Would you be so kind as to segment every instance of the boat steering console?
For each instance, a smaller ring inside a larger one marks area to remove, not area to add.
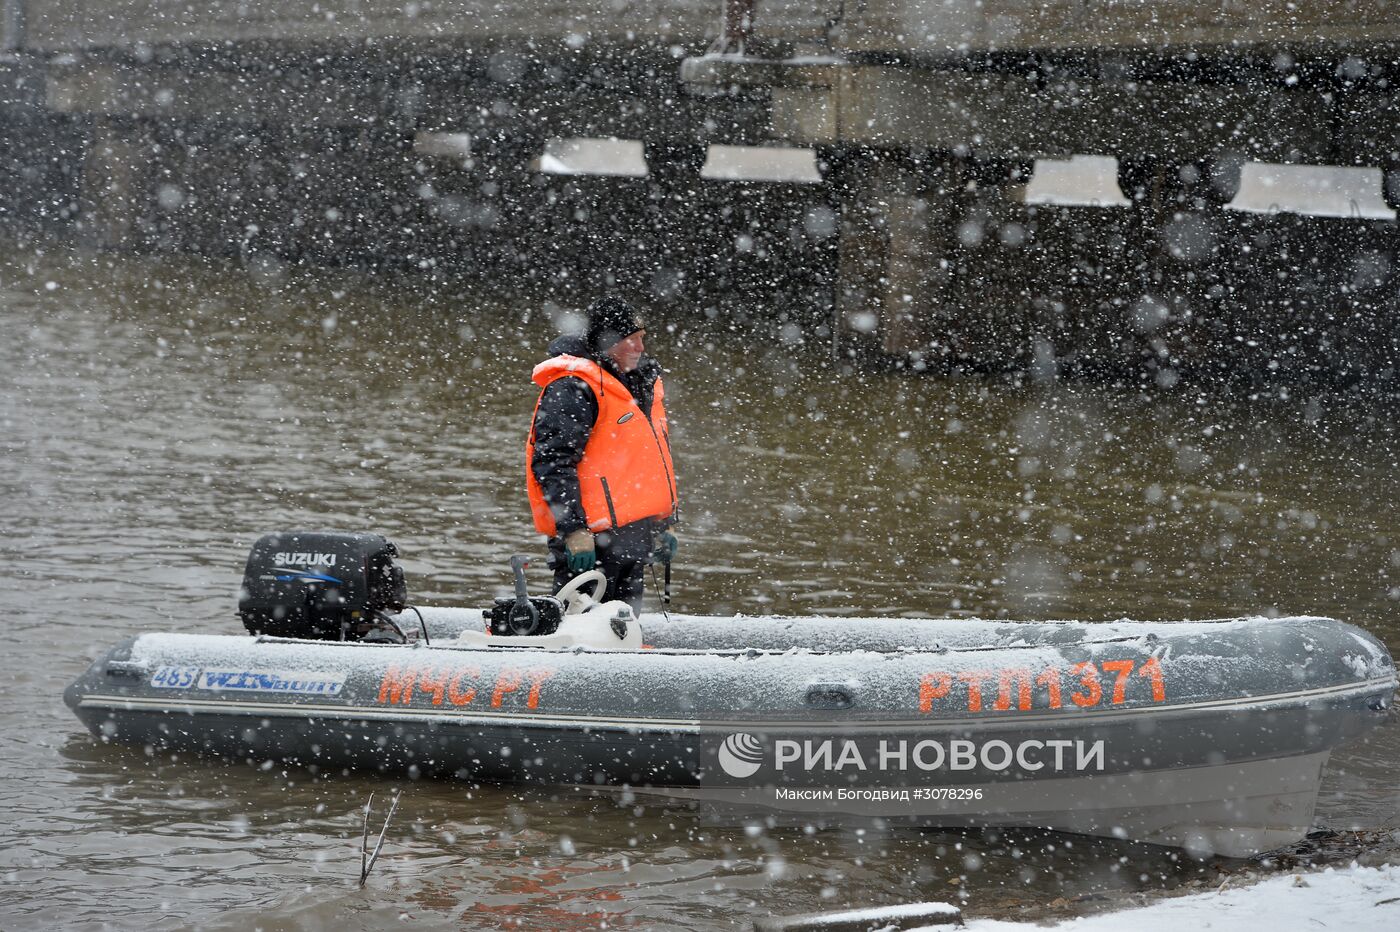
[[[529,596],[524,571],[531,559],[517,554],[510,561],[515,591],[514,597],[498,598],[487,614],[487,632],[467,630],[462,633],[458,640],[494,647],[637,649],[641,647],[641,632],[629,604],[620,601],[602,602],[607,583],[605,574],[595,569],[573,578],[552,596]]]

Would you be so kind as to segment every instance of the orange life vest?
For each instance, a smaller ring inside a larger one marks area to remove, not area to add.
[[[532,380],[544,389],[561,377],[581,378],[591,389],[598,403],[598,414],[577,468],[582,506],[590,531],[597,532],[648,518],[665,518],[674,515],[677,500],[662,382],[657,379],[649,418],[643,414],[635,398],[623,383],[592,359],[560,354],[535,367]],[[527,487],[536,529],[549,536],[557,534],[555,519],[532,468],[535,444],[534,419],[540,403],[537,399],[526,450]]]

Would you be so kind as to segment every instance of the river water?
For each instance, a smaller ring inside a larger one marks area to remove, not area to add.
[[[61,702],[62,689],[113,641],[144,630],[240,633],[235,596],[248,546],[263,531],[299,527],[383,531],[400,545],[415,602],[483,605],[508,588],[507,555],[543,551],[530,526],[522,485],[522,439],[535,394],[528,373],[567,312],[507,287],[377,280],[364,274],[10,248],[0,262],[0,447],[4,453],[0,588],[10,606],[9,665],[0,680],[5,752],[0,760],[0,928],[375,928],[732,928],[765,914],[940,899],[1003,917],[1062,896],[1167,890],[1214,874],[1163,849],[1053,835],[955,834],[877,825],[815,831],[713,821],[703,812],[548,792],[366,777],[335,778],[97,746]],[[1170,389],[845,372],[795,326],[735,325],[730,308],[674,307],[653,313],[648,342],[665,364],[684,504],[674,606],[685,612],[1108,619],[1202,618],[1268,612],[1330,614],[1370,628],[1400,653],[1400,444],[1390,411],[1359,396],[1180,384]],[[1400,731],[1392,723],[1333,756],[1318,808],[1319,826],[1392,827],[1400,813]],[[404,793],[368,889],[357,889],[362,804],[374,792],[378,815],[395,788]]]

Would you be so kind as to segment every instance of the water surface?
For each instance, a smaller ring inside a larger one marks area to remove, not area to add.
[[[923,832],[877,824],[823,831],[713,822],[703,812],[581,795],[363,777],[333,777],[97,746],[61,703],[62,688],[114,641],[144,630],[239,633],[235,595],[248,547],[264,531],[298,527],[383,531],[400,545],[416,602],[482,605],[507,590],[506,556],[543,550],[529,523],[522,472],[524,430],[535,395],[528,374],[568,310],[508,288],[382,280],[351,273],[25,250],[0,260],[0,496],[0,588],[11,608],[10,661],[0,684],[6,752],[0,759],[0,926],[374,928],[392,923],[473,928],[731,928],[762,914],[934,899],[1001,915],[1060,896],[1174,888],[1211,870],[1160,849],[1051,835]],[[796,327],[740,325],[728,308],[654,307],[648,341],[665,364],[684,505],[675,605],[686,612],[1043,618],[1203,618],[1252,613],[1326,613],[1363,625],[1400,650],[1400,500],[1392,413],[1358,395],[1309,395],[1182,383],[1170,389],[845,372]],[[1334,756],[1318,808],[1320,826],[1392,826],[1400,809],[1400,735],[1392,725]],[[405,793],[369,889],[357,890],[362,803],[374,792],[378,813],[395,788]]]

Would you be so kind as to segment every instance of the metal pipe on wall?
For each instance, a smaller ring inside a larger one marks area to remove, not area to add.
[[[723,16],[720,35],[709,51],[713,54],[743,54],[752,31],[754,0],[725,0]]]
[[[0,0],[0,51],[14,52],[22,50],[25,44],[25,28],[27,0]]]

